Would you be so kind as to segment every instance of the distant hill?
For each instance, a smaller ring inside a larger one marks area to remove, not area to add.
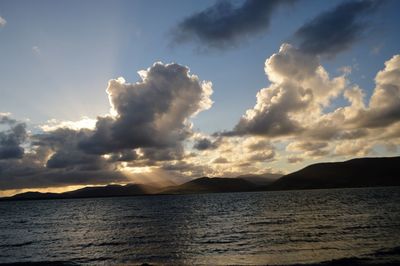
[[[314,164],[306,167],[298,171],[284,176],[265,188],[269,190],[311,189],[357,187],[390,186],[400,186],[400,157],[386,157],[384,158],[367,158],[353,159],[345,162],[323,163]]]
[[[265,186],[271,184],[284,175],[280,174],[262,174],[258,175],[254,174],[248,174],[246,175],[241,175],[236,177],[239,178],[240,178],[248,181],[260,186]]]
[[[16,199],[20,200],[29,199],[42,199],[57,198],[61,195],[57,193],[49,193],[31,192],[26,192],[24,193],[20,193],[8,198],[9,199]]]
[[[379,186],[400,186],[400,157],[387,157],[385,158],[365,158],[355,159],[343,162],[325,163],[314,164],[306,167],[296,172],[281,177],[275,174],[255,175],[243,175],[235,178],[209,177],[204,177],[192,180],[180,185],[174,185],[162,188],[158,188],[154,186],[137,184],[119,185],[112,185],[97,187],[87,187],[72,191],[61,193],[49,193],[29,192],[23,193],[7,198],[0,198],[0,200],[56,199],[81,198],[106,197],[131,196],[155,194],[189,194],[204,193],[237,192],[269,190],[321,189],[334,188],[368,187]]]
[[[4,200],[19,200],[42,199],[57,199],[80,198],[109,197],[130,196],[143,195],[155,193],[158,190],[155,188],[147,185],[135,184],[128,184],[126,185],[112,185],[91,187],[87,187],[80,189],[72,191],[61,193],[51,193],[29,192],[18,194],[8,198],[4,198]]]
[[[231,192],[251,191],[257,188],[257,185],[249,181],[239,178],[225,178],[217,177],[211,178],[207,177],[203,177],[185,183],[181,185],[170,187],[160,192],[163,194],[181,194],[204,193]]]
[[[64,196],[74,198],[97,197],[105,197],[126,196],[139,195],[150,194],[154,192],[155,188],[144,185],[138,184],[128,184],[124,186],[118,185],[112,185],[97,187],[87,187],[80,189],[68,192],[63,193]]]

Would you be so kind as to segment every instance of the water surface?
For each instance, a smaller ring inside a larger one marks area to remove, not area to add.
[[[4,202],[0,202],[0,263],[44,261],[60,261],[95,265],[152,263],[157,264],[256,264],[278,264],[313,263],[344,258],[363,258],[372,262],[399,260],[400,235],[400,187],[384,188],[347,189],[217,194],[148,196],[132,197]]]

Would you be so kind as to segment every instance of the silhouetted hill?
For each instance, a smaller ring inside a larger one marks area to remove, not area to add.
[[[400,186],[400,157],[386,157],[384,158],[367,158],[353,159],[345,162],[323,163],[314,164],[306,167],[298,171],[284,176],[265,188],[269,190],[311,189],[330,188],[359,187],[388,186]]]
[[[97,197],[105,197],[124,196],[141,195],[153,193],[156,190],[153,188],[145,185],[133,184],[129,184],[124,186],[118,185],[112,185],[97,187],[87,187],[69,192],[61,193],[66,197],[76,198]]]
[[[252,191],[258,187],[256,184],[240,178],[223,178],[217,177],[211,178],[207,177],[203,177],[185,183],[177,186],[168,188],[160,193],[165,194],[181,194],[204,193],[231,192]]]
[[[27,192],[23,193],[17,194],[11,197],[11,198],[16,199],[22,199],[20,200],[27,199],[45,199],[52,198],[56,198],[61,194],[55,193],[49,193],[31,192]]]
[[[241,175],[236,177],[239,178],[240,178],[248,181],[260,186],[265,186],[271,184],[284,175],[280,174],[263,174],[259,175],[253,174],[248,174],[246,175]]]
[[[280,176],[275,174],[263,175],[243,175],[236,178],[206,177],[195,179],[180,185],[166,187],[162,189],[147,185],[135,184],[129,184],[124,186],[118,185],[111,185],[99,187],[88,187],[64,193],[49,193],[29,192],[18,194],[12,197],[6,198],[0,198],[0,200],[56,199],[79,198],[128,196],[156,194],[186,194],[203,193],[236,192],[268,190],[318,189],[333,188],[387,186],[400,186],[400,157],[390,157],[386,158],[365,158],[355,159],[343,162],[325,163],[314,164],[306,167],[299,171],[277,178]]]
[[[139,184],[128,184],[123,186],[121,185],[112,185],[93,187],[87,187],[80,189],[72,191],[61,193],[51,193],[29,192],[18,194],[8,198],[4,198],[1,200],[22,200],[45,199],[57,199],[80,198],[109,197],[130,196],[143,195],[155,193],[158,190],[155,188],[150,186]]]

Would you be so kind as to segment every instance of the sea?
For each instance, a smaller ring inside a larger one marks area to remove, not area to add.
[[[358,265],[375,264],[400,265],[400,187],[312,190],[182,195],[166,195],[104,198],[0,202],[0,265],[104,265],[291,265],[298,264],[323,265],[327,262],[333,262],[337,265]]]

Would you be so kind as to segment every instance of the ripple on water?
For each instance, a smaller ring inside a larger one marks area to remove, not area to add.
[[[0,202],[0,263],[36,261],[45,264],[53,260],[62,263],[79,263],[91,265],[106,264],[139,264],[143,263],[202,264],[277,264],[306,263],[357,258],[369,262],[395,260],[400,261],[400,187],[394,188],[378,188],[242,193],[234,193],[143,197],[11,202]]]

